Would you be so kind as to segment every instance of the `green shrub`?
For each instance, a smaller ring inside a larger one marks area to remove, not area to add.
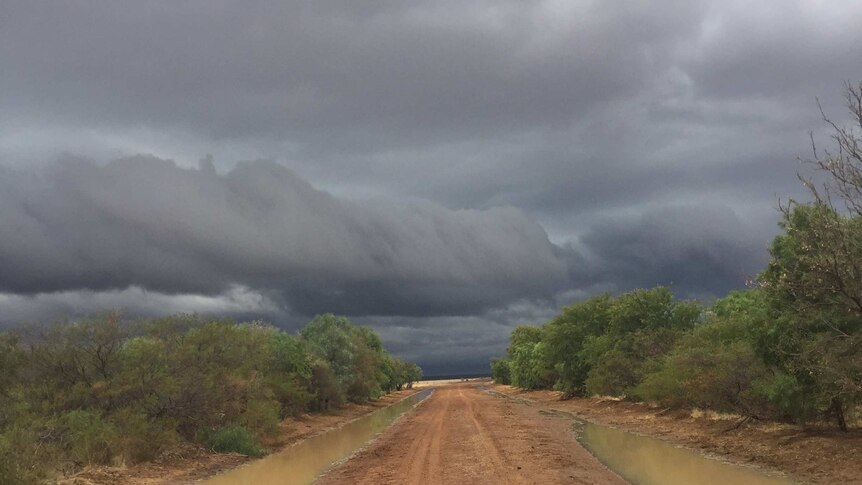
[[[102,464],[107,463],[111,456],[110,445],[115,438],[116,431],[113,425],[103,419],[99,412],[88,410],[75,410],[62,414],[57,421],[57,426],[63,437],[63,443],[67,456],[75,462],[86,464]]]
[[[547,357],[547,347],[543,340],[544,328],[530,325],[521,325],[512,330],[511,343],[508,348],[510,378],[513,385],[525,389],[537,389],[551,386],[556,380],[555,372],[552,364],[549,364]]]
[[[288,416],[298,417],[309,407],[314,398],[314,394],[307,389],[307,385],[297,382],[297,380],[289,376],[280,375],[270,377],[269,382],[269,386],[273,394],[279,405],[279,417],[284,418]]]
[[[204,444],[213,450],[219,452],[234,452],[250,456],[262,456],[265,452],[257,443],[251,432],[243,426],[237,425],[231,425],[215,430],[209,431],[202,433],[201,440]]]
[[[258,397],[249,400],[244,411],[239,415],[239,422],[244,426],[253,432],[259,435],[269,435],[275,432],[280,420],[279,414],[280,410],[280,406],[278,402],[273,399]]]
[[[510,368],[508,359],[499,359],[495,358],[491,360],[491,366],[492,376],[495,382],[501,384],[505,384],[507,385],[511,383]]]
[[[756,388],[756,384],[768,376],[769,371],[746,342],[736,342],[726,343],[688,338],[671,353],[658,371],[650,374],[635,390],[635,394],[642,399],[671,407],[694,407],[723,412],[736,412],[750,415],[763,416],[770,414],[771,407],[765,398]]]
[[[275,432],[281,419],[313,409],[326,410],[342,405],[348,397],[358,402],[376,398],[395,383],[403,387],[422,375],[417,365],[391,357],[372,330],[355,326],[344,317],[327,316],[314,320],[306,333],[311,341],[257,321],[239,325],[227,320],[209,320],[187,315],[126,324],[115,313],[81,322],[60,323],[28,336],[28,346],[21,345],[15,334],[0,331],[0,484],[32,483],[49,479],[54,473],[71,474],[90,464],[131,464],[153,459],[183,441],[201,441],[215,450],[261,455],[260,440]],[[346,348],[332,344],[332,337],[345,344]],[[400,365],[394,381],[393,361]]]
[[[637,384],[641,377],[639,372],[640,364],[635,358],[618,349],[612,349],[602,355],[601,359],[592,368],[588,373],[585,385],[588,393],[594,395],[626,396],[633,385]]]
[[[169,422],[150,418],[145,414],[128,409],[123,409],[114,414],[111,418],[117,432],[111,447],[116,454],[126,463],[136,463],[154,459],[162,452],[176,444],[179,440],[179,436],[172,428]]]
[[[779,371],[774,377],[763,384],[763,392],[767,397],[778,409],[784,419],[794,420],[803,423],[815,419],[822,409],[828,406],[828,401],[811,390],[816,386],[801,383],[797,377]]]
[[[681,338],[673,349],[634,391],[637,396],[645,400],[671,407],[695,407],[725,412],[734,412],[762,417],[775,414],[774,407],[769,403],[761,389],[763,381],[771,378],[772,373],[755,349],[755,336],[766,317],[760,295],[755,291],[732,293],[725,298],[716,301],[706,321]]]
[[[311,386],[315,393],[314,398],[310,404],[310,409],[316,411],[326,411],[334,407],[338,407],[344,402],[345,398],[339,388],[337,380],[328,362],[324,361],[319,361],[313,365],[311,381]]]
[[[50,460],[54,448],[49,444],[41,447],[37,446],[37,435],[33,429],[26,429],[19,427],[13,427],[0,435],[0,484],[9,485],[26,485],[44,483],[47,476],[48,467],[51,465]]]

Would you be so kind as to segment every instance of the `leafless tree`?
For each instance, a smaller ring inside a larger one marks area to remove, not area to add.
[[[818,101],[818,105],[822,118],[832,129],[831,139],[834,143],[834,149],[818,150],[812,133],[811,137],[812,143],[813,159],[805,161],[827,175],[827,180],[821,184],[816,183],[813,178],[800,175],[800,178],[812,193],[816,200],[838,210],[843,209],[854,215],[862,215],[862,81],[855,85],[847,81],[845,88],[845,102],[851,118],[850,125],[839,124],[828,117]]]

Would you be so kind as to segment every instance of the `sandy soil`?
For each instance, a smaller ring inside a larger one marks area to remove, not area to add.
[[[182,448],[169,452],[153,462],[143,463],[128,467],[95,467],[86,469],[66,479],[58,481],[64,485],[91,485],[124,484],[134,485],[189,484],[236,467],[253,459],[243,455],[232,453],[216,453],[199,446],[188,445]],[[349,404],[338,410],[324,414],[307,414],[297,418],[289,418],[280,424],[277,435],[264,445],[271,450],[278,450],[314,435],[339,427],[345,423],[389,405],[417,392],[417,389],[390,393],[371,403],[363,404]]]
[[[477,383],[482,384],[493,382],[491,378],[479,377],[481,378],[473,378],[465,379],[459,378],[447,379],[427,380],[419,381],[414,384],[414,388],[418,389],[422,389],[430,387],[436,387],[462,382],[469,382],[475,384]]]
[[[781,472],[801,482],[845,484],[862,482],[862,430],[856,429],[849,432],[843,432],[830,428],[804,427],[772,422],[751,421],[733,430],[740,417],[685,411],[668,411],[642,404],[595,398],[560,400],[560,394],[553,391],[524,391],[508,386],[486,384],[490,389],[535,402],[537,406],[569,412],[585,420],[617,427],[662,439],[741,464],[753,465],[769,470]]]
[[[366,448],[319,479],[318,484],[441,484],[506,484],[549,483],[620,484],[626,483],[602,465],[574,439],[571,427],[564,419],[543,414],[538,410],[507,399],[492,396],[474,387],[474,382],[448,384],[439,388],[414,410],[399,420]]]

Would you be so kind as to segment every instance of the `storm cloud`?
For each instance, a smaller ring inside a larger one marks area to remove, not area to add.
[[[221,177],[206,160],[199,169],[181,169],[171,162],[150,157],[117,160],[102,167],[79,159],[57,163],[42,178],[6,170],[0,189],[0,230],[5,236],[0,244],[0,291],[19,293],[121,289],[135,285],[157,292],[215,295],[238,285],[274,292],[292,309],[304,314],[331,311],[353,314],[408,315],[470,313],[525,297],[549,297],[566,286],[566,262],[540,226],[528,219],[522,211],[511,208],[453,211],[423,200],[348,202],[316,189],[284,167],[267,161],[243,163]]]
[[[505,344],[506,335],[519,323],[542,323],[560,306],[594,294],[662,284],[671,286],[681,298],[709,298],[745,284],[746,277],[765,263],[765,240],[771,231],[756,231],[728,209],[717,210],[709,206],[670,206],[591,227],[577,242],[557,246],[523,210],[510,207],[452,210],[421,199],[346,200],[317,189],[283,166],[267,161],[243,162],[221,175],[207,158],[194,170],[146,155],[100,164],[75,158],[58,161],[41,173],[5,168],[0,179],[0,268],[0,305],[5,323],[80,317],[108,308],[122,309],[128,317],[184,312],[265,319],[294,328],[315,313],[339,311],[377,329],[395,351],[424,361],[434,373],[454,368],[476,371]]]
[[[713,297],[745,286],[767,262],[767,245],[775,229],[747,224],[726,207],[689,205],[658,208],[638,216],[599,224],[582,237],[583,243],[595,260],[595,274],[599,280],[618,284],[617,291],[653,286],[660,277],[662,284],[671,288],[678,296],[706,301]]]
[[[41,2],[6,0],[0,12],[0,324],[81,316],[108,306],[135,315],[187,311],[268,319],[294,329],[320,310],[338,312],[375,327],[392,347],[434,369],[474,369],[505,348],[506,333],[519,322],[539,323],[562,306],[594,294],[663,284],[682,297],[710,300],[744,283],[764,267],[776,228],[778,198],[806,196],[795,176],[810,149],[809,131],[820,145],[828,142],[815,99],[840,123],[842,82],[862,80],[862,11],[857,2],[697,0],[615,3],[577,0],[392,2],[387,0],[120,2],[113,1]]]

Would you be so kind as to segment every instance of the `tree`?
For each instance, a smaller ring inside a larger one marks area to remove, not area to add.
[[[858,267],[862,261],[862,216],[845,216],[821,202],[808,205],[797,204],[787,211],[782,225],[786,233],[775,238],[770,250],[772,259],[760,279],[765,293],[770,299],[774,315],[766,334],[765,357],[785,375],[770,390],[774,401],[792,418],[806,420],[819,413],[831,415],[841,430],[847,430],[847,415],[862,398],[862,285]]]
[[[290,415],[297,416],[307,409],[314,396],[311,389],[312,365],[312,357],[306,341],[284,332],[278,331],[271,334],[269,341],[269,361],[268,384],[275,398],[280,403],[280,418]]]
[[[369,328],[355,326],[347,318],[330,314],[322,314],[314,317],[310,323],[300,331],[302,338],[307,341],[311,349],[318,357],[327,362],[336,381],[339,391],[344,398],[354,402],[362,402],[379,397],[390,378],[391,369],[387,374],[387,354],[378,336]]]
[[[862,398],[862,139],[858,130],[862,128],[862,84],[846,86],[846,100],[853,125],[850,129],[833,122],[821,110],[824,120],[832,129],[835,148],[821,152],[814,146],[814,159],[809,161],[826,181],[819,183],[812,179],[800,176],[815,200],[810,204],[801,204],[792,200],[782,208],[784,234],[776,237],[770,249],[772,259],[759,280],[770,299],[774,317],[767,333],[765,355],[782,372],[769,392],[774,401],[792,417],[808,420],[814,412],[831,415],[840,429],[847,430],[847,415]]]
[[[582,355],[584,344],[589,337],[600,335],[608,329],[612,300],[609,295],[601,295],[568,307],[564,308],[561,314],[545,325],[544,340],[546,347],[546,356],[553,365],[557,375],[556,389],[563,392],[564,397],[585,394],[585,383],[589,368]]]
[[[336,381],[340,393],[346,398],[348,388],[354,379],[355,363],[357,356],[356,346],[358,342],[352,331],[352,325],[346,318],[330,314],[316,315],[300,332],[303,339],[309,343],[313,352],[326,362]]]
[[[812,135],[813,159],[806,161],[818,171],[826,175],[826,181],[819,185],[813,178],[800,176],[800,178],[812,194],[816,203],[844,210],[856,216],[862,215],[862,133],[855,130],[862,130],[862,81],[855,85],[848,82],[845,86],[845,100],[851,123],[850,127],[843,126],[833,121],[820,109],[823,120],[833,129],[831,138],[835,146],[822,152],[818,151]]]
[[[312,364],[311,385],[311,389],[313,389],[313,397],[309,408],[314,411],[327,411],[342,405],[345,398],[339,387],[336,377],[327,361],[322,360],[318,360]]]
[[[553,372],[553,367],[548,365],[545,353],[545,347],[542,341],[544,328],[530,325],[520,325],[514,329],[511,335],[511,343],[508,348],[510,376],[513,385],[526,389],[536,389],[552,385],[554,381]]]
[[[607,327],[602,335],[590,336],[585,340],[580,356],[589,368],[585,384],[587,393],[621,396],[630,396],[635,388],[648,373],[656,369],[664,355],[670,352],[679,337],[692,329],[700,317],[701,309],[695,302],[676,301],[668,288],[657,287],[649,290],[640,289],[621,295],[613,301],[608,310]]]
[[[0,457],[0,483],[40,483],[50,478],[52,468],[70,470],[88,463],[137,462],[152,459],[184,440],[198,442],[210,448],[256,455],[264,451],[259,445],[285,416],[312,410],[324,411],[342,405],[346,396],[358,401],[376,397],[391,384],[408,387],[421,376],[421,369],[413,363],[391,358],[372,329],[356,327],[342,317],[326,316],[316,319],[304,332],[308,339],[292,335],[262,322],[238,323],[228,320],[207,320],[190,314],[137,322],[121,322],[117,314],[108,313],[76,323],[63,323],[20,337],[15,333],[0,332]],[[339,364],[340,382],[332,367]]]
[[[119,353],[123,341],[127,334],[125,329],[120,327],[120,316],[116,313],[107,313],[73,324],[63,323],[51,326],[35,338],[30,347],[29,364],[26,370],[26,377],[32,383],[27,391],[34,400],[39,400],[54,411],[62,411],[94,406],[106,411],[110,410],[116,405],[111,383],[120,366]]]
[[[639,384],[645,375],[657,367],[661,358],[671,350],[679,337],[689,331],[701,317],[701,307],[695,302],[676,301],[670,291],[662,287],[647,290],[635,290],[615,298],[605,295],[595,297],[563,309],[562,313],[541,327],[526,325],[517,326],[512,333],[506,361],[491,361],[495,374],[503,375],[505,362],[512,385],[529,389],[553,387],[563,392],[564,398],[587,393],[627,395]]]
[[[423,377],[423,372],[420,366],[413,362],[409,362],[406,374],[406,386],[408,389],[412,389],[414,383],[420,381]]]
[[[493,379],[497,383],[506,385],[511,384],[510,365],[510,361],[507,359],[491,358],[491,370]]]
[[[660,364],[657,370],[647,375],[643,382],[636,387],[634,394],[645,400],[672,407],[695,407],[717,411],[742,413],[747,416],[766,417],[772,410],[761,388],[771,377],[771,371],[755,350],[755,335],[766,320],[765,303],[760,290],[749,290],[744,292],[733,292],[726,297],[715,302],[705,322],[683,336]]]

